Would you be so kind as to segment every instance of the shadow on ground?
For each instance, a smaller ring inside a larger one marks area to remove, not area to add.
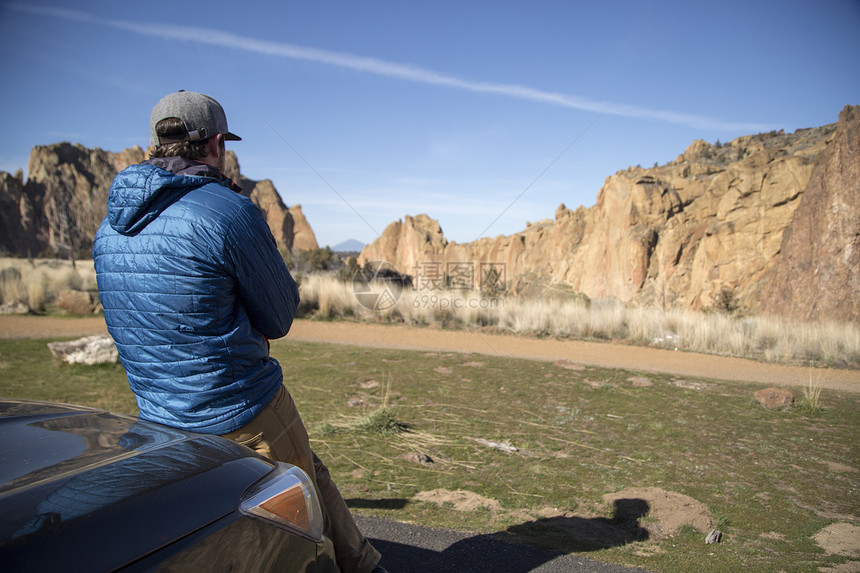
[[[649,504],[643,499],[618,499],[612,518],[553,517],[526,522],[493,534],[471,535],[467,533],[429,528],[360,516],[355,517],[359,527],[383,555],[382,563],[390,572],[407,571],[416,573],[446,571],[487,571],[517,573],[536,571],[570,571],[623,572],[642,570],[593,561],[580,553],[619,546],[648,539],[648,532],[639,525],[639,520],[648,513]],[[346,501],[351,508],[400,509],[410,501],[403,499],[369,500],[352,499]],[[563,548],[564,551],[546,549],[547,546]]]

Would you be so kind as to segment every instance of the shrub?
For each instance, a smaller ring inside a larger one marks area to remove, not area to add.
[[[403,432],[406,427],[397,420],[391,408],[383,406],[375,410],[365,417],[359,420],[357,427],[358,431],[384,436],[389,436]]]
[[[713,304],[710,310],[714,312],[718,312],[729,315],[733,315],[739,312],[740,308],[740,304],[735,290],[727,286],[723,286],[716,296]]]
[[[338,279],[342,282],[351,282],[355,279],[356,275],[362,268],[358,265],[357,259],[353,256],[349,256],[346,261],[344,268],[338,272]]]
[[[333,258],[334,254],[329,246],[328,247],[298,251],[297,258],[297,268],[309,272],[315,272],[328,270],[331,266],[333,262]]]
[[[822,408],[820,397],[821,393],[820,376],[816,377],[810,374],[807,386],[804,388],[803,397],[801,401],[801,406],[812,414],[817,414]]]

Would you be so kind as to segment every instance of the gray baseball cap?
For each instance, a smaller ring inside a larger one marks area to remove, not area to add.
[[[166,95],[156,104],[151,113],[150,123],[151,131],[151,144],[154,148],[165,144],[186,141],[201,141],[219,134],[223,135],[225,140],[241,141],[241,138],[228,130],[226,116],[222,107],[215,99],[200,93],[181,90],[177,92]],[[184,124],[187,132],[184,136],[159,138],[156,132],[157,123],[168,118],[179,118]]]

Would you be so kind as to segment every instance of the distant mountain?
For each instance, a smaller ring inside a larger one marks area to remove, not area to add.
[[[354,239],[348,239],[332,247],[332,251],[337,252],[360,252],[365,246],[366,244]]]

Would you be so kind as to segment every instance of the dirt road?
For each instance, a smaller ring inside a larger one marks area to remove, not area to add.
[[[806,386],[812,376],[823,388],[860,392],[860,370],[828,370],[767,364],[749,360],[659,349],[569,340],[541,339],[470,332],[344,322],[324,322],[297,320],[286,340],[317,341],[362,346],[432,351],[468,352],[492,355],[554,361],[562,359],[585,365],[621,368],[641,372],[660,372],[685,376],[754,382],[769,386]],[[0,338],[65,338],[107,332],[102,318],[78,318],[15,316],[0,316]]]

